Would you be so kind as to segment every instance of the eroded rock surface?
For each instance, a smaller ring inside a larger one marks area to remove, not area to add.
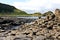
[[[52,15],[47,15],[46,18],[41,18],[37,20],[36,19],[33,23],[32,21],[31,24],[25,24],[20,26],[20,29],[19,27],[16,31],[16,29],[14,30],[9,30],[5,32],[0,33],[2,38],[2,40],[60,40],[60,24],[59,17],[58,17],[54,14]],[[2,31],[4,31],[3,29]],[[1,39],[1,38],[0,37],[0,39]]]

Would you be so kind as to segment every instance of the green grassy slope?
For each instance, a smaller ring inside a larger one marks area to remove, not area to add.
[[[28,14],[24,11],[18,9],[13,6],[5,4],[0,3],[0,15],[26,15]]]
[[[18,9],[13,6],[6,4],[0,3],[0,16],[40,16],[42,14],[37,13],[33,14],[29,14],[24,11]]]

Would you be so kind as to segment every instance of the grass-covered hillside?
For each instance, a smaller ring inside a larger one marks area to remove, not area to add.
[[[17,15],[21,15],[19,16],[24,15],[28,15],[26,12],[18,9],[13,6],[6,4],[0,3],[0,16],[4,15],[2,16],[6,15],[9,16],[10,15],[14,15],[12,16]]]
[[[53,14],[54,13],[50,11],[46,12],[43,14],[39,12],[36,12],[32,14],[26,13],[25,11],[21,10],[18,9],[13,6],[6,4],[0,3],[0,16],[45,16],[49,14]]]

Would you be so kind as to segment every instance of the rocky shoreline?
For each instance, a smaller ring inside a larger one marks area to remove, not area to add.
[[[60,40],[60,20],[58,16],[57,16],[59,13],[60,12],[59,10],[57,14],[56,12],[57,15],[53,14],[45,16],[47,17],[45,18],[41,18],[37,20],[36,19],[33,23],[32,21],[31,24],[26,24],[20,25],[20,28],[11,30],[4,31],[6,30],[0,30],[0,40]]]
[[[29,23],[37,19],[30,19],[18,18],[14,18],[10,17],[12,18],[7,17],[9,18],[4,18],[0,17],[0,29],[4,30],[8,30],[13,28],[14,27],[18,26],[23,25],[26,23]],[[29,20],[29,21],[28,22],[28,20]]]

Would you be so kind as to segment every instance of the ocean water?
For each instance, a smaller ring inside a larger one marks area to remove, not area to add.
[[[31,16],[33,17],[18,17],[16,18],[20,18],[31,19],[38,19],[38,17],[37,17]]]
[[[28,24],[32,24],[29,22],[35,21],[33,20],[37,20],[39,18],[37,17],[17,17],[18,19],[22,19],[23,18],[23,20],[28,20],[27,23]],[[12,26],[11,30],[12,29],[17,29],[21,27],[19,26]],[[31,21],[31,20],[32,20],[32,21]]]

